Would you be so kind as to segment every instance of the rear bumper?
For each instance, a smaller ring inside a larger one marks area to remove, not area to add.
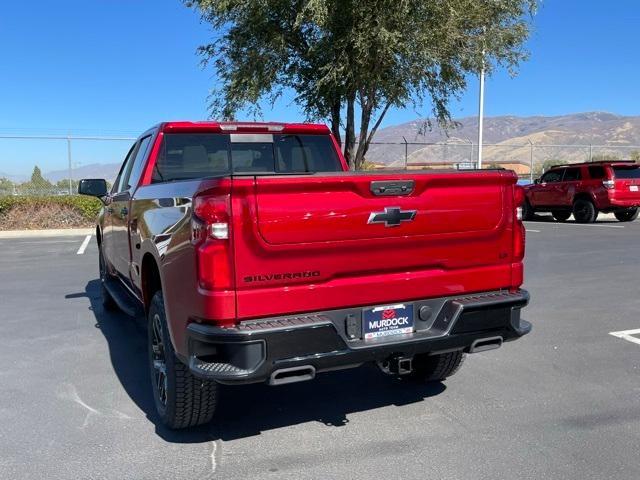
[[[640,207],[640,198],[626,199],[617,199],[609,199],[609,204],[612,209],[625,208],[631,208]]]
[[[365,362],[380,361],[396,355],[408,357],[421,353],[436,353],[459,350],[473,351],[475,346],[487,339],[498,344],[516,339],[530,332],[532,325],[520,318],[520,310],[530,301],[528,292],[521,290],[516,293],[490,292],[482,294],[405,302],[413,305],[415,332],[365,341],[362,337],[362,307],[242,322],[234,328],[223,328],[195,322],[188,325],[188,364],[192,373],[199,377],[231,384],[269,381],[274,373],[307,366],[313,373],[357,366]]]

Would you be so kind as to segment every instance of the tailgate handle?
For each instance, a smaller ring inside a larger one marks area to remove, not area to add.
[[[370,189],[373,194],[377,196],[395,196],[410,195],[414,190],[414,180],[392,180],[390,181],[372,181],[370,185]]]

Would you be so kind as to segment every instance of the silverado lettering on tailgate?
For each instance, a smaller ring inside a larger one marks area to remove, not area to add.
[[[264,282],[284,280],[289,280],[309,278],[318,277],[320,276],[320,271],[305,271],[301,272],[290,272],[282,273],[266,274],[262,274],[246,276],[243,279],[245,283],[260,282]]]

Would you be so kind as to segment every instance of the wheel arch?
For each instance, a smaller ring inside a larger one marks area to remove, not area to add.
[[[162,282],[158,264],[155,258],[151,253],[147,252],[143,257],[141,265],[141,290],[143,303],[145,312],[148,312],[150,304],[154,294],[158,291],[162,289]]]
[[[574,196],[572,204],[574,204],[579,200],[587,200],[594,204],[595,205],[597,209],[597,205],[594,196],[593,196],[589,193],[583,192],[579,192]]]

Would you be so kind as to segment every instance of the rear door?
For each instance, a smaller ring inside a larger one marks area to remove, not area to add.
[[[136,144],[132,154],[125,165],[117,186],[117,193],[112,196],[111,207],[113,212],[111,215],[112,221],[113,266],[124,282],[130,283],[130,262],[131,258],[130,241],[130,214],[129,210],[131,197],[139,179],[143,163],[149,147],[151,134],[140,139]]]
[[[117,202],[120,192],[120,186],[127,171],[133,160],[137,146],[137,142],[131,146],[115,180],[110,193],[107,199],[107,204],[105,208],[105,214],[103,223],[102,240],[102,249],[108,264],[112,269],[116,269],[117,259],[117,253],[115,245],[115,237],[113,233],[113,218],[116,212],[114,204],[114,198]]]
[[[555,169],[550,171],[549,171],[543,175],[539,184],[534,193],[534,204],[537,206],[549,206],[556,205],[561,197],[561,183],[564,172],[564,169]]]
[[[507,287],[511,280],[514,175],[510,172],[450,172],[436,173],[392,173],[378,174],[350,173],[276,176],[234,177],[232,203],[238,316],[242,318],[327,309],[338,306],[354,306],[495,289]]]
[[[608,195],[608,191],[603,182],[603,181],[607,179],[607,172],[603,165],[591,165],[587,167],[588,175],[588,179],[584,179],[582,182],[583,191],[590,193],[596,199],[596,205],[605,205],[609,203]]]
[[[571,206],[576,192],[579,188],[582,180],[582,176],[581,167],[571,167],[566,169],[562,181],[559,186],[559,194],[554,205],[569,207]]]

